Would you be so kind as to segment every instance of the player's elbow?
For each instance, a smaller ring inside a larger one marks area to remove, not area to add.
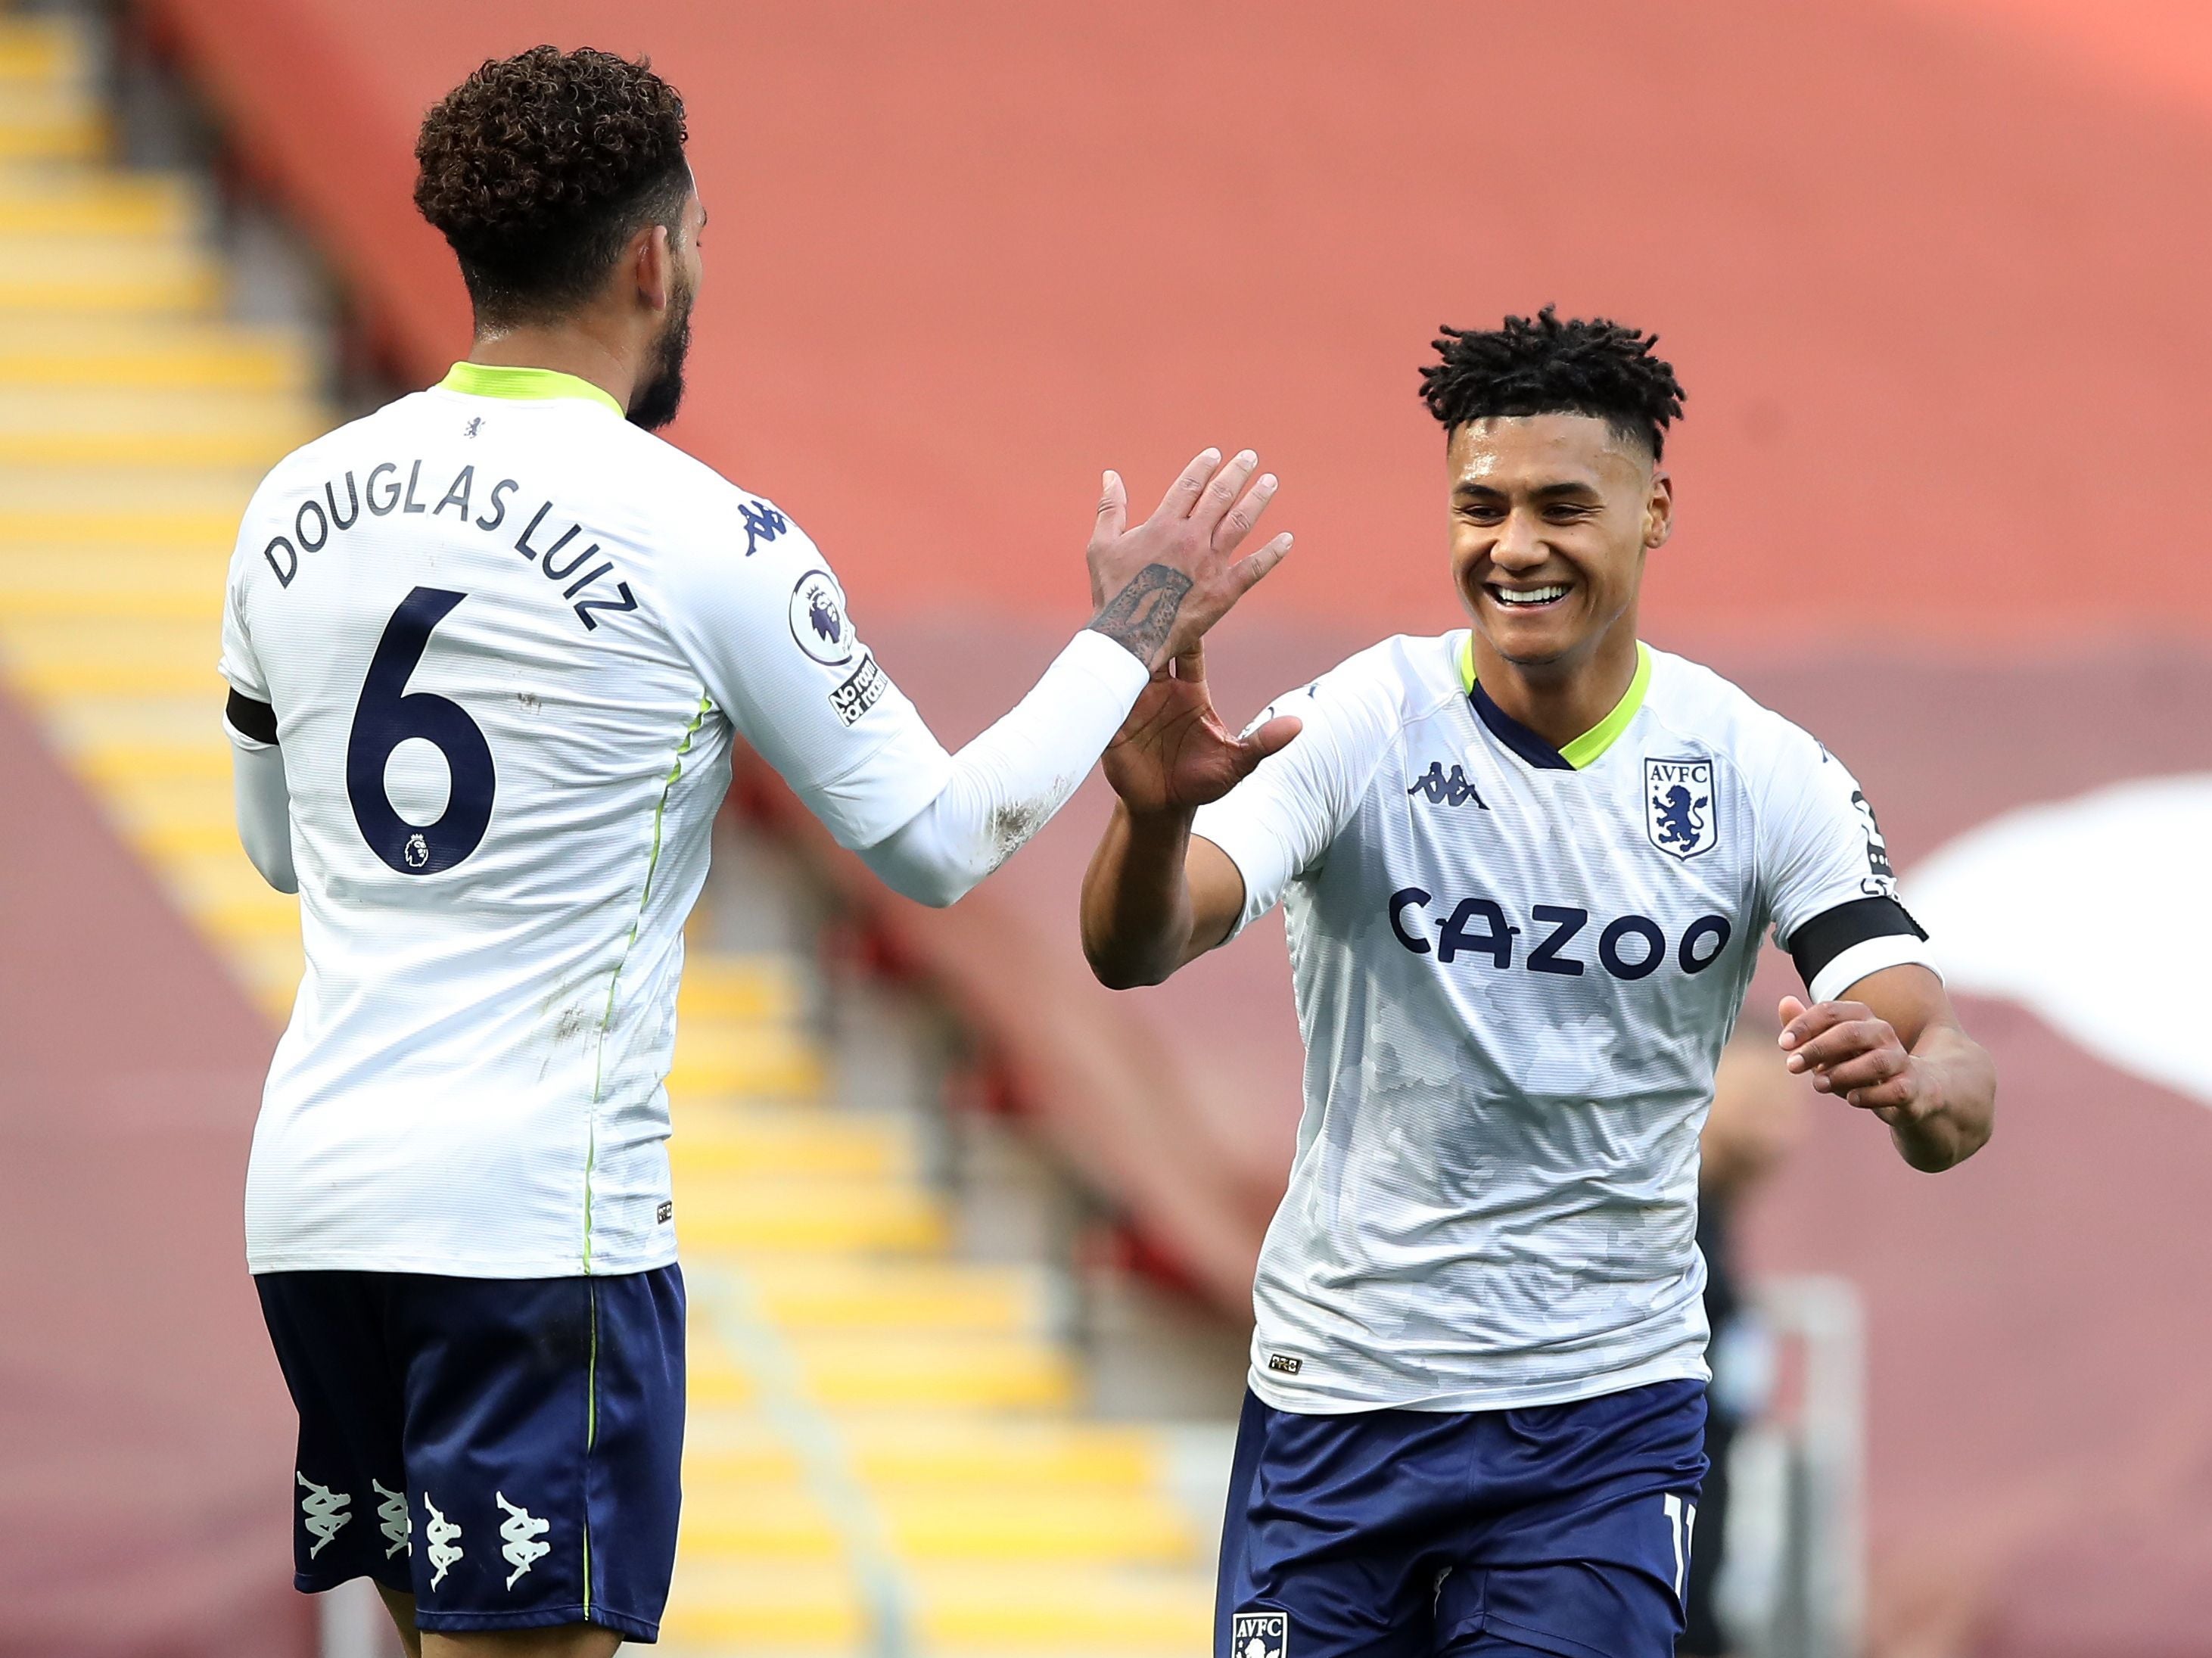
[[[945,876],[940,876],[921,884],[903,895],[929,908],[941,909],[951,907],[972,891],[975,884],[973,881]]]
[[[933,908],[948,908],[968,895],[980,883],[981,873],[944,862],[905,861],[878,868],[878,875],[900,896]]]
[[[287,835],[283,844],[271,844],[263,836],[242,830],[240,841],[250,862],[270,888],[287,895],[297,895],[298,881]]]
[[[1123,991],[1160,984],[1172,975],[1174,964],[1152,959],[1140,953],[1116,948],[1086,934],[1083,942],[1086,961],[1097,981],[1110,990]]]

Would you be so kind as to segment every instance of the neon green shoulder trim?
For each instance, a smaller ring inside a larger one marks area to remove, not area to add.
[[[1577,769],[1586,768],[1601,756],[1624,732],[1645,700],[1651,673],[1651,657],[1647,647],[1638,641],[1638,665],[1631,683],[1617,704],[1599,724],[1561,749],[1561,756]]]
[[[465,361],[454,363],[438,386],[465,394],[514,400],[581,398],[595,402],[620,415],[623,412],[620,403],[604,389],[581,378],[557,371],[537,367],[484,365]]]
[[[1613,709],[1595,726],[1565,745],[1559,753],[1576,769],[1585,768],[1601,757],[1626,731],[1645,700],[1651,673],[1652,659],[1647,645],[1638,641],[1638,664],[1630,684]],[[1464,694],[1472,695],[1477,678],[1471,630],[1463,642],[1460,656],[1460,676]]]

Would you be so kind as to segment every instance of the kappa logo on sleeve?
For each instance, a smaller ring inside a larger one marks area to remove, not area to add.
[[[890,683],[872,654],[864,654],[859,668],[830,693],[830,701],[845,726],[850,727],[881,701]]]
[[[1287,1658],[1288,1614],[1279,1612],[1258,1611],[1233,1613],[1231,1648],[1235,1658]]]
[[[842,589],[828,570],[817,568],[804,574],[794,586],[789,605],[789,624],[793,639],[803,653],[824,666],[842,667],[852,661],[855,648]]]
[[[772,543],[789,529],[789,521],[780,511],[763,501],[748,501],[740,507],[739,513],[747,532],[745,556],[750,557],[763,544]]]

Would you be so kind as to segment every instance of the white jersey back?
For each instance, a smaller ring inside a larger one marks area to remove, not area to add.
[[[725,793],[733,730],[759,747],[846,845],[869,846],[912,817],[943,784],[945,756],[856,639],[834,575],[783,514],[624,420],[611,398],[565,375],[461,367],[441,387],[405,398],[291,454],[265,480],[247,512],[229,575],[222,669],[240,698],[272,706],[290,794],[307,971],[268,1083],[249,1169],[246,1235],[253,1269],[348,1268],[520,1278],[644,1270],[674,1258],[664,1097],[684,922],[706,873],[710,824]]]
[[[1252,1385],[1267,1403],[1294,1411],[1496,1409],[1570,1400],[1660,1380],[1704,1376],[1703,1265],[1694,1244],[1698,1133],[1764,928],[1787,947],[1808,920],[1832,914],[1816,993],[1925,952],[1899,908],[1875,821],[1849,774],[1809,738],[1702,666],[1650,650],[1614,715],[1565,751],[1556,751],[1474,691],[1466,634],[1386,641],[1271,708],[1304,719],[1304,734],[1195,823],[1244,875],[1247,922],[1285,896],[1298,1017],[1308,1048],[1304,1112],[1288,1190],[1268,1232],[1258,1272]]]

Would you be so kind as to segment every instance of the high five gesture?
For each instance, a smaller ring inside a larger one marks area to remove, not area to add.
[[[1273,474],[1262,475],[1246,490],[1258,464],[1255,453],[1244,449],[1223,464],[1219,451],[1209,447],[1185,468],[1149,518],[1133,529],[1126,528],[1127,494],[1118,473],[1108,471],[1088,555],[1096,614],[1090,628],[1121,644],[1154,672],[1191,647],[1288,553],[1291,536],[1281,534],[1243,560],[1232,558],[1236,550],[1253,529],[1278,488]]]

